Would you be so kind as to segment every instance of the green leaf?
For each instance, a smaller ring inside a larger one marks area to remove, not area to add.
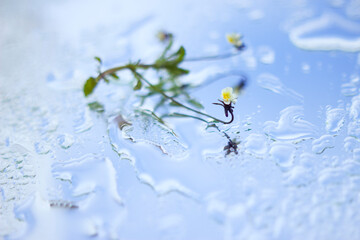
[[[179,62],[183,61],[184,58],[186,53],[185,49],[182,45],[177,52],[177,57],[178,55],[177,60],[177,62]]]
[[[172,67],[168,67],[167,70],[168,73],[173,76],[177,76],[184,75],[189,73],[189,70],[184,69],[180,68],[176,67],[178,66],[174,66]]]
[[[101,58],[100,58],[96,56],[93,58],[100,63],[98,64],[102,64],[102,62]]]
[[[203,109],[204,108],[202,104],[196,100],[194,99],[188,99],[188,103],[199,109]]]
[[[119,78],[116,73],[111,73],[110,76],[113,77],[113,78],[118,80]]]
[[[164,91],[163,88],[165,83],[163,82],[159,82],[158,84],[154,84],[154,85],[150,87],[151,86],[145,87],[148,89],[152,92],[157,93]]]
[[[137,79],[137,83],[133,89],[135,91],[140,90],[142,86],[142,81],[139,79]]]
[[[166,116],[171,117],[176,117],[191,118],[196,119],[207,123],[209,122],[199,117],[186,114],[178,113],[174,112],[176,113],[173,113]]]
[[[171,55],[168,59],[168,63],[171,65],[177,65],[181,62],[182,62],[185,56],[186,52],[184,47],[182,45],[178,50],[178,51]]]
[[[104,77],[103,76],[103,80],[107,83],[111,82],[110,81],[108,78]]]
[[[171,101],[169,105],[172,106],[177,107],[181,107],[183,106],[177,103],[172,101],[172,103]]]
[[[158,117],[154,112],[151,112],[151,116],[156,120],[162,124],[166,125],[165,124],[165,123],[162,118]],[[172,132],[172,129],[171,130]]]
[[[84,85],[83,90],[85,97],[86,97],[92,93],[97,84],[97,80],[96,82],[95,78],[91,77],[90,78],[89,77]]]
[[[88,105],[90,109],[90,110],[95,111],[101,113],[105,111],[103,110],[105,110],[103,105],[100,103],[96,101],[94,102],[92,102],[88,104]]]

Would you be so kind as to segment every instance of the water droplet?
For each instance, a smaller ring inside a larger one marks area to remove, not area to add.
[[[260,46],[258,49],[257,53],[258,53],[260,59],[260,63],[261,62],[265,64],[270,64],[274,63],[275,59],[275,54],[273,50],[269,47],[265,46]]]
[[[291,89],[286,87],[280,80],[279,78],[269,73],[262,73],[264,74],[260,74],[257,78],[257,84],[261,87],[265,89],[269,90],[275,93],[289,97],[290,97],[298,101],[303,102],[303,96]]]
[[[89,109],[87,108],[85,108],[85,109],[75,121],[74,124],[75,132],[77,133],[81,133],[87,131],[91,129],[93,125],[93,122],[91,117],[91,113]]]
[[[78,197],[88,195],[95,192],[96,184],[97,183],[92,182],[88,181],[90,182],[82,182],[77,185],[73,190],[72,195],[74,197]]]
[[[305,63],[304,64],[303,62],[302,67],[303,72],[307,74],[310,73],[310,69],[311,69],[309,64]]]
[[[321,154],[322,153],[328,148],[333,148],[334,146],[334,137],[330,135],[324,135],[317,139],[312,142],[313,146],[312,147],[312,151],[317,154]]]
[[[345,96],[353,96],[357,94],[357,88],[354,83],[346,83],[341,85],[341,93]]]
[[[268,149],[267,144],[267,142],[265,136],[260,134],[250,134],[245,140],[244,145],[246,150],[244,150],[250,154],[253,154],[258,157],[262,157],[266,154]]]
[[[347,5],[346,8],[346,12],[347,16],[351,17],[352,18],[359,19],[360,17],[360,1],[358,0],[350,0]]]
[[[295,167],[285,174],[285,183],[291,185],[299,187],[300,186],[304,186],[306,185],[312,180],[310,172],[308,169],[302,166],[295,166]]]
[[[344,140],[344,147],[347,153],[348,152],[353,152],[354,149],[360,147],[360,143],[359,140],[353,137],[346,137]]]
[[[360,83],[360,78],[358,74],[352,74],[350,77],[350,83],[352,83],[356,86],[358,86]]]
[[[323,185],[327,185],[340,184],[345,179],[344,176],[345,175],[344,172],[337,168],[324,168],[319,174],[318,181]]]
[[[302,119],[303,117],[303,106],[291,106],[284,109],[280,113],[280,118],[278,122],[270,121],[265,122],[264,127],[264,131],[271,136],[277,139],[290,140],[301,140],[314,137],[315,129],[314,125],[307,121]]]
[[[152,115],[146,112],[142,111],[137,113],[130,121],[132,125],[128,125],[123,127],[123,137],[128,138],[136,142],[143,142],[152,144],[158,147],[165,154],[171,156],[173,160],[180,160],[185,159],[188,155],[187,146],[181,143],[179,139],[170,128],[169,128],[155,119]]]
[[[51,149],[49,145],[43,142],[38,142],[34,144],[34,146],[36,153],[41,154],[45,154],[49,153],[49,152]]]
[[[360,120],[355,120],[357,121],[353,121],[348,124],[348,135],[359,139],[360,137]]]
[[[280,167],[287,168],[291,167],[293,164],[295,155],[295,149],[293,145],[286,143],[282,143],[278,142],[272,144],[269,153],[271,157]]]
[[[263,11],[259,9],[254,9],[256,10],[253,10],[248,13],[248,17],[252,20],[259,20],[263,18],[264,18],[264,13]]]
[[[326,111],[326,128],[327,132],[331,133],[335,133],[339,131],[342,127],[344,124],[345,112],[343,109],[337,108],[332,108],[328,107]]]
[[[297,27],[293,28],[290,32],[290,39],[293,44],[300,48],[310,50],[339,50],[344,51],[355,52],[360,50],[360,37],[356,37],[350,38],[346,36],[342,35],[335,35],[331,36],[325,35],[321,35],[321,32],[327,28],[334,27],[340,29],[336,32],[347,32],[354,35],[359,36],[360,32],[360,24],[343,18],[341,16],[334,13],[325,13],[320,17],[309,21]],[[310,37],[303,37],[306,35],[313,35]]]
[[[357,148],[353,150],[353,159],[359,162],[360,162],[360,148]]]
[[[172,192],[177,192],[189,197],[193,198],[197,198],[197,195],[192,191],[181,184],[177,181],[173,179],[169,179],[161,181],[162,182],[156,183],[155,181],[150,175],[145,173],[142,173],[138,175],[139,180],[145,184],[149,185],[152,188],[160,195],[164,195],[168,194]]]
[[[64,149],[67,149],[71,147],[74,142],[75,141],[73,136],[69,134],[62,134],[58,136],[58,142],[60,146]]]
[[[350,118],[353,120],[358,120],[360,115],[360,95],[356,96],[352,98],[352,102],[349,112]]]

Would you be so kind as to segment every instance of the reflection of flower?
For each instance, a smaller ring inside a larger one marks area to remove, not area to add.
[[[237,98],[233,91],[233,88],[231,87],[227,87],[223,89],[221,93],[222,99],[225,104],[236,103],[236,98]]]
[[[238,154],[238,145],[241,143],[235,139],[231,140],[230,137],[228,143],[224,148],[224,151],[226,151],[225,156],[231,154],[229,153],[234,152],[236,154]]]
[[[232,33],[230,34],[226,34],[226,38],[228,42],[238,49],[240,49],[244,47],[244,45],[241,39],[242,39],[242,35],[238,33]]]

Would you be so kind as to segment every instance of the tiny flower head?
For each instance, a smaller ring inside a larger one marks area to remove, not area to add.
[[[223,89],[221,93],[222,99],[225,104],[235,103],[236,101],[237,96],[236,95],[233,91],[233,88],[231,87],[227,87]]]
[[[223,89],[221,93],[222,100],[218,99],[219,103],[213,103],[213,104],[222,106],[224,109],[225,116],[228,117],[230,112],[231,118],[231,120],[230,121],[225,123],[225,124],[229,124],[234,121],[234,116],[233,112],[234,106],[231,104],[235,104],[237,95],[235,93],[234,95],[233,88],[229,87],[227,87]]]
[[[159,31],[161,32],[158,32],[156,36],[161,42],[165,42],[166,41],[173,36],[171,35],[173,34],[163,31]]]
[[[242,48],[244,45],[241,39],[242,39],[242,35],[238,33],[230,33],[232,34],[227,34],[226,37],[227,41],[231,44],[238,49]]]

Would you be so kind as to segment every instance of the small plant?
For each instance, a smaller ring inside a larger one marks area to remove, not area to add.
[[[239,54],[245,47],[239,34],[231,34],[226,36],[229,43],[232,44],[236,51],[229,54],[210,56],[195,58],[185,58],[186,52],[183,46],[172,52],[172,47],[174,39],[173,34],[162,31],[157,34],[158,39],[165,44],[164,49],[159,57],[153,63],[145,64],[140,61],[132,62],[102,71],[102,60],[98,57],[94,57],[98,64],[98,75],[95,77],[89,77],[84,84],[83,91],[86,97],[93,93],[100,81],[107,83],[120,80],[119,72],[126,70],[130,71],[134,77],[133,90],[136,91],[143,89],[144,94],[139,95],[141,105],[149,98],[157,96],[158,101],[153,110],[154,114],[161,107],[166,107],[169,109],[180,107],[190,112],[188,114],[173,112],[156,118],[163,123],[162,117],[188,117],[200,120],[209,124],[219,123],[226,124],[230,124],[234,119],[233,110],[236,99],[236,95],[230,86],[222,90],[222,100],[219,100],[219,103],[213,103],[223,107],[225,112],[225,117],[231,115],[231,119],[227,121],[221,120],[202,111],[203,105],[191,96],[188,91],[193,88],[200,87],[182,83],[178,80],[184,75],[189,74],[189,70],[182,68],[181,63],[188,61],[194,61],[213,60],[231,57]],[[157,71],[159,75],[157,83],[152,83],[144,77],[144,72],[151,69]],[[90,107],[99,109],[98,105],[91,103]],[[238,151],[233,147],[236,153]],[[218,130],[220,129],[215,125]],[[186,103],[181,102],[186,101]]]

